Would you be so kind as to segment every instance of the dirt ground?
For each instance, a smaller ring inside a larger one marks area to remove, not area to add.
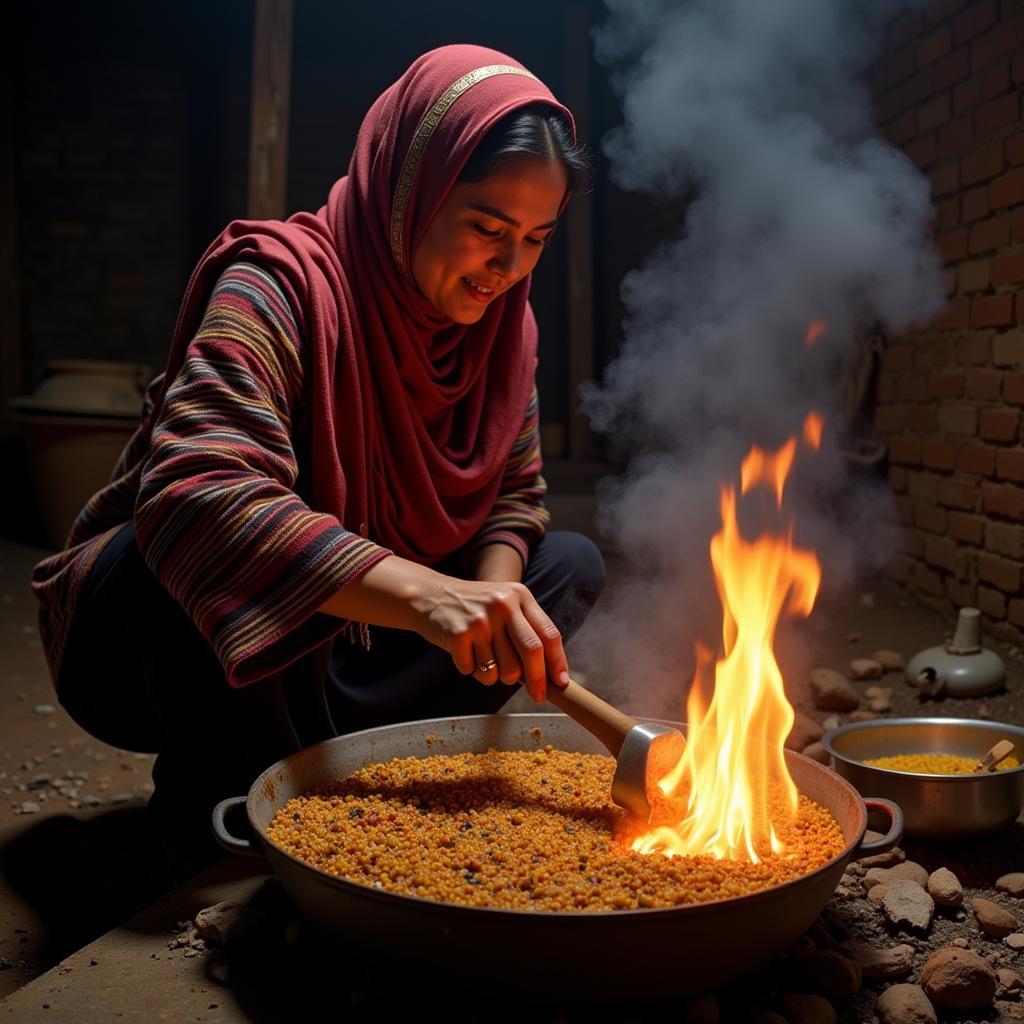
[[[54,700],[36,631],[34,603],[25,583],[39,550],[2,542],[0,554],[0,998],[15,991],[172,888],[144,813],[152,758],[106,747],[79,730]],[[994,890],[995,879],[1009,871],[1024,871],[1024,823],[1019,822],[998,835],[958,844],[904,842],[905,856],[930,872],[943,865],[952,869],[964,886],[963,908],[938,911],[928,931],[895,928],[866,897],[862,869],[853,868],[804,944],[745,984],[704,1001],[576,1015],[569,1009],[531,1007],[543,1019],[675,1020],[680,1022],[747,1021],[758,1011],[784,1012],[790,1024],[819,1018],[859,1024],[877,1020],[875,1004],[881,991],[894,982],[917,982],[923,963],[934,950],[954,944],[974,950],[996,968],[1024,974],[1024,954],[980,932],[969,902],[978,896],[998,902],[1016,915],[1018,931],[1024,929],[1024,900]],[[810,622],[809,640],[815,664],[845,671],[850,660],[886,647],[908,655],[939,642],[952,624],[907,600],[897,589],[881,586],[840,605],[818,609]],[[823,951],[843,955],[851,940],[882,948],[909,945],[912,965],[904,976],[886,980],[866,979],[856,992],[828,995],[835,1017],[801,1018],[786,998],[827,988],[814,971]],[[923,704],[897,673],[873,682],[892,690],[890,716],[929,715],[988,719],[1024,725],[1024,663],[1019,650],[993,643],[1009,666],[1007,690],[980,700],[946,700]],[[344,991],[341,1005],[354,1014],[414,1012],[422,1003],[389,968],[351,967],[335,980]],[[235,985],[249,986],[248,1007],[266,984],[261,973],[281,948],[278,937],[258,954],[232,960]],[[985,1013],[943,1017],[939,1020],[1004,1022],[1024,1020],[1024,1002],[999,997]],[[316,967],[332,961],[327,949],[307,946],[302,968],[287,973],[297,985]],[[802,698],[800,710],[821,720],[828,716]],[[292,918],[279,892],[281,932]],[[533,706],[518,696],[508,710],[529,710]],[[210,950],[196,949],[196,958],[215,956]],[[588,678],[600,692],[601,679]]]

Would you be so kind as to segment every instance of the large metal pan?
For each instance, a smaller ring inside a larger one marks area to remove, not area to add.
[[[534,750],[543,745],[587,753],[605,753],[593,737],[564,715],[514,714],[417,721],[368,730],[329,740],[277,762],[257,777],[248,794],[223,801],[213,811],[213,828],[219,842],[231,852],[264,856],[302,913],[324,933],[368,954],[384,954],[390,963],[429,965],[464,984],[492,977],[496,963],[528,961],[530,993],[566,996],[567,985],[579,991],[591,986],[596,999],[655,997],[708,991],[759,967],[789,948],[817,917],[833,893],[849,859],[892,848],[902,835],[899,807],[887,801],[862,798],[854,788],[823,765],[786,750],[787,765],[799,790],[829,810],[841,827],[847,846],[822,867],[796,880],[746,896],[673,908],[594,912],[539,912],[468,907],[396,894],[331,876],[282,851],[266,838],[266,828],[287,801],[320,784],[339,779],[367,765],[400,757],[498,750]],[[224,818],[231,808],[244,803],[256,842],[231,835]],[[885,812],[892,825],[882,840],[864,843],[868,809]]]

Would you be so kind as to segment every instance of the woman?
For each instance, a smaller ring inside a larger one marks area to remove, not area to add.
[[[594,604],[603,583],[603,563],[592,543],[575,534],[545,533],[535,384],[537,329],[527,298],[532,270],[586,167],[568,111],[522,66],[492,49],[451,45],[424,55],[374,103],[360,129],[351,165],[321,210],[277,221],[231,223],[198,263],[185,293],[165,373],[150,385],[141,425],[106,487],[81,512],[64,551],[40,563],[33,576],[48,659],[61,703],[85,729],[112,745],[157,753],[151,809],[181,875],[211,855],[209,812],[218,798],[242,791],[272,761],[333,735],[393,721],[498,710],[520,681],[536,702],[569,674],[562,644]]]

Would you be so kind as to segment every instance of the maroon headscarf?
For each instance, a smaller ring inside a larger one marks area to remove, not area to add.
[[[411,256],[475,147],[494,124],[515,109],[538,102],[550,105],[573,125],[571,115],[541,82],[505,54],[475,45],[442,46],[420,57],[371,107],[359,131],[348,175],[333,185],[326,205],[315,214],[299,213],[284,221],[235,221],[212,243],[191,276],[175,329],[163,390],[177,374],[219,274],[234,260],[249,259],[272,271],[283,286],[298,323],[310,377],[311,471],[308,499],[315,510],[336,515],[345,526],[409,558],[429,564],[461,547],[478,530],[494,504],[506,460],[525,413],[536,363],[537,329],[528,301],[529,277],[492,301],[480,321],[465,327],[440,314],[421,294],[411,278]]]

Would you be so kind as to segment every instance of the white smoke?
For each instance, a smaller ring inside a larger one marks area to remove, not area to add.
[[[734,477],[751,443],[773,448],[797,432],[811,408],[826,414],[826,434],[821,455],[800,458],[786,497],[798,514],[797,540],[818,550],[830,587],[849,586],[859,573],[876,569],[890,553],[877,527],[889,493],[882,483],[849,486],[840,453],[842,368],[867,328],[878,322],[894,332],[931,318],[943,303],[939,264],[931,243],[929,182],[904,155],[876,133],[863,71],[882,46],[885,23],[912,4],[893,0],[606,0],[610,16],[596,34],[598,59],[612,67],[613,84],[621,96],[624,120],[603,142],[617,185],[670,201],[693,194],[675,240],[661,246],[623,280],[624,343],[601,384],[585,388],[584,407],[597,428],[632,454],[629,472],[601,493],[602,524],[628,555],[633,574],[611,608],[590,621],[574,647],[574,664],[593,671],[622,703],[646,714],[679,714],[694,640],[713,643],[720,618],[706,547],[719,522],[718,486]],[[810,350],[803,343],[811,320],[826,320],[829,329]]]

